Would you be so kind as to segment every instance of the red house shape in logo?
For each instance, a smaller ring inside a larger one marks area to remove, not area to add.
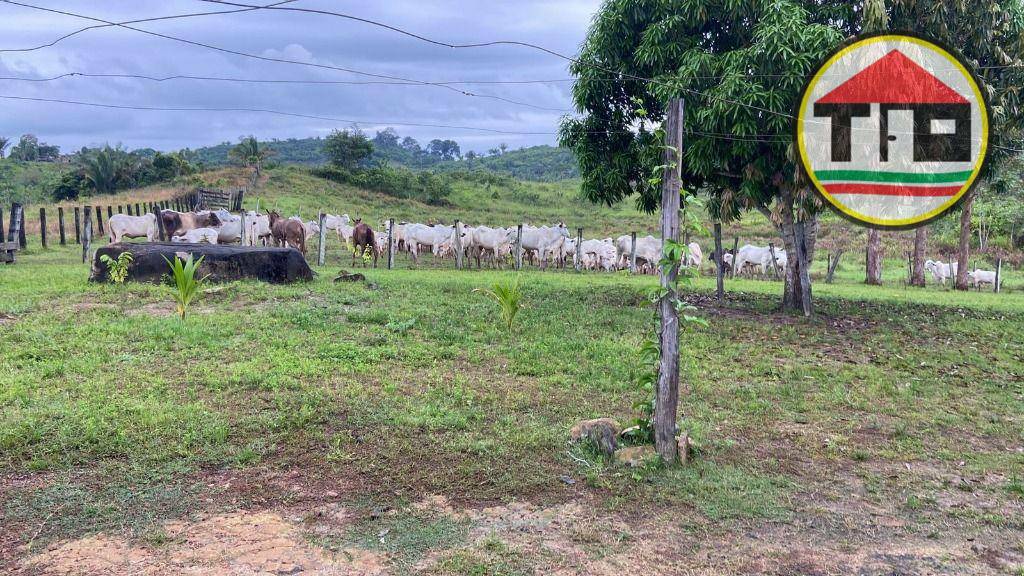
[[[892,50],[874,63],[854,75],[814,103],[814,116],[831,117],[831,162],[851,162],[851,119],[855,117],[871,117],[871,104],[879,104],[879,162],[889,162],[889,142],[901,138],[913,137],[913,162],[971,162],[972,107],[968,100],[898,50]],[[890,110],[911,110],[913,115],[913,134],[891,135],[888,128],[888,114]],[[936,125],[950,128],[934,131]]]

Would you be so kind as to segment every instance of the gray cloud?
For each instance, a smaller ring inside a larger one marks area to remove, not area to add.
[[[454,129],[407,127],[400,123],[450,124],[516,132],[555,132],[562,112],[540,110],[489,99],[469,97],[443,88],[430,86],[251,84],[188,80],[157,82],[135,79],[71,78],[45,83],[0,80],[0,94],[130,105],[169,107],[259,108],[357,120],[368,133],[387,125],[421,140],[437,137],[459,139],[465,149],[484,150],[504,141],[513,147],[555,142],[553,135],[501,135]],[[522,47],[503,46],[456,50],[435,46],[368,25],[326,16],[301,13],[260,11],[139,24],[141,28],[250,53],[428,81],[568,79],[567,61]],[[1,100],[0,134],[14,136],[30,132],[67,150],[103,142],[168,149],[213,144],[251,133],[265,139],[322,135],[347,124],[246,112],[184,112],[105,110],[63,104]],[[36,77],[78,72],[171,76],[178,74],[272,79],[373,81],[366,77],[330,70],[260,61],[208,50],[117,28],[105,28],[81,33],[54,46],[31,52],[0,52],[0,75]],[[376,3],[305,0],[292,5],[345,12],[386,22],[444,42],[463,43],[497,40],[523,40],[571,55],[576,52],[600,0],[541,1],[529,0],[503,3],[397,0]],[[0,3],[0,48],[35,46],[91,23],[82,20]],[[27,0],[31,3],[116,21],[179,13],[212,11],[230,8],[186,0],[91,3],[49,0]],[[570,83],[464,86],[466,90],[563,110],[571,108]]]

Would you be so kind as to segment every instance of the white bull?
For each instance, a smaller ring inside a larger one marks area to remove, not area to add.
[[[120,242],[125,238],[136,238],[145,237],[150,242],[154,242],[160,236],[156,216],[150,212],[142,216],[132,216],[121,214],[114,215],[108,220],[109,238],[110,243]]]
[[[967,273],[968,279],[971,285],[977,288],[984,284],[994,286],[996,282],[996,272],[978,269],[976,269]]]
[[[524,225],[522,235],[522,247],[524,251],[536,251],[540,259],[540,269],[546,269],[547,257],[560,255],[562,243],[569,237],[569,232],[564,223],[559,222],[554,226],[542,226],[538,228]],[[507,233],[506,238],[510,243],[515,242],[518,233],[518,229],[510,229]]]
[[[261,241],[263,245],[268,245],[271,234],[269,216],[259,214],[254,211],[250,211],[246,213],[245,225],[246,223],[246,245],[255,246]]]
[[[500,267],[503,260],[511,252],[512,246],[509,240],[509,230],[505,228],[492,228],[485,226],[479,226],[471,229],[468,235],[468,245],[474,248],[477,260],[478,268],[481,267],[481,258],[490,261],[492,266]]]
[[[925,269],[931,273],[935,281],[944,285],[947,279],[956,275],[958,267],[957,262],[948,263],[944,263],[941,261],[933,261],[929,259],[925,263]]]
[[[224,209],[219,209],[214,211],[221,223],[218,229],[218,243],[230,243],[240,241],[241,233],[241,216],[235,215]]]

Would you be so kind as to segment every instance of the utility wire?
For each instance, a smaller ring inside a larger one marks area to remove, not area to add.
[[[475,93],[446,84],[391,75],[374,73],[332,65],[259,55],[151,31],[129,25],[57,9],[38,6],[12,0],[0,0],[0,2],[32,9],[74,17],[102,23],[108,26],[116,26],[149,35],[233,55],[270,62],[288,64],[339,71],[378,79],[409,82],[420,85],[440,87],[466,96],[498,100],[511,104],[537,109],[545,108],[530,103],[518,101],[495,95]],[[262,9],[264,6],[254,6],[250,9]],[[181,15],[178,17],[187,17],[192,15]]]

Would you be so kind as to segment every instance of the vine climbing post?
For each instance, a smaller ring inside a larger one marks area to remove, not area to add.
[[[676,302],[675,282],[679,271],[678,261],[661,268],[659,272],[662,294],[659,302],[660,320],[660,359],[654,419],[656,451],[666,464],[676,463],[677,457],[677,446],[675,437],[679,390],[679,323]],[[665,123],[664,173],[662,178],[661,225],[663,245],[678,241],[680,226],[681,153],[684,106],[683,100],[677,98],[669,101]]]

